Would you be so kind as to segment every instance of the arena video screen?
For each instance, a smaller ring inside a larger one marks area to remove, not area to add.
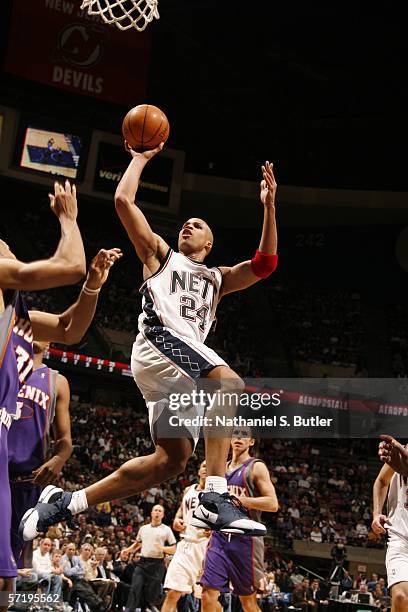
[[[174,159],[163,156],[156,156],[144,169],[139,185],[138,192],[138,199],[153,204],[166,208],[170,206],[170,195],[173,175]],[[105,193],[114,194],[118,184],[122,177],[130,161],[130,156],[124,149],[122,145],[118,145],[106,142],[100,142],[99,144],[93,185],[95,190]]]
[[[34,127],[28,126],[25,130],[23,137],[24,138],[19,165],[20,167],[45,173],[67,177],[75,180],[77,177],[83,143],[83,138],[77,135],[65,132],[60,132]]]

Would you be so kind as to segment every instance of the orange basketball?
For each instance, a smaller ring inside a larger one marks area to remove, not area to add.
[[[144,150],[153,149],[163,142],[167,141],[169,134],[169,123],[165,114],[156,106],[146,104],[142,104],[131,109],[126,115],[123,121],[122,128],[123,137],[129,144],[131,148],[138,150]]]

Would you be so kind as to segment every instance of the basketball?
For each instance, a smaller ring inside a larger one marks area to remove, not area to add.
[[[143,104],[132,108],[126,115],[123,121],[122,128],[123,137],[129,144],[131,148],[138,150],[146,150],[153,149],[158,146],[161,142],[166,142],[169,135],[169,123],[167,118],[161,109],[153,105]]]

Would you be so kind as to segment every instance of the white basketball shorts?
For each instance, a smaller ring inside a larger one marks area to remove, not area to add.
[[[162,432],[169,428],[168,423],[168,415],[180,413],[177,409],[172,413],[169,399],[184,393],[190,394],[196,388],[198,380],[202,378],[203,374],[218,366],[227,366],[226,362],[218,356],[216,352],[199,341],[184,338],[164,329],[163,333],[149,339],[145,334],[139,333],[133,345],[131,360],[131,368],[134,379],[142,394],[148,408],[150,429],[153,441],[160,437],[166,437]],[[183,414],[186,418],[204,415],[204,407],[196,404],[183,408]],[[196,445],[199,435],[199,427],[194,425],[187,428],[188,434]],[[172,437],[171,429],[167,437]],[[158,423],[162,415],[162,424]],[[178,437],[175,432],[174,437]]]
[[[388,588],[397,583],[402,582],[408,582],[408,542],[402,538],[393,535],[387,544],[386,561],[386,565],[388,584]]]
[[[186,543],[182,541],[178,543],[176,552],[169,565],[165,579],[164,585],[164,589],[175,590],[184,593],[188,593],[197,592],[198,582],[201,576],[205,553],[208,543],[208,537],[197,543]]]

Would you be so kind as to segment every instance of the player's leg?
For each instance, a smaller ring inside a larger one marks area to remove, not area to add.
[[[72,520],[72,516],[85,510],[90,506],[109,501],[129,497],[175,476],[184,471],[192,452],[193,442],[189,437],[181,439],[161,439],[157,441],[155,452],[148,456],[138,457],[127,462],[112,474],[88,487],[74,493],[66,492],[50,486],[45,489],[41,496],[60,493],[57,499],[51,503],[42,503],[42,497],[38,504],[27,512],[22,519],[20,532],[25,540],[33,540],[40,532],[46,532],[48,527],[62,520]]]
[[[222,612],[222,607],[218,600],[220,593],[218,590],[203,586],[201,601],[201,608],[202,612]]]
[[[408,609],[408,582],[399,582],[391,587],[392,612],[406,612]]]
[[[211,416],[214,420],[217,415],[231,417],[235,416],[237,409],[238,401],[234,401],[234,392],[238,399],[244,390],[245,385],[241,378],[228,366],[218,366],[208,372],[205,378],[211,381],[216,381],[220,386],[222,393],[219,394],[220,401],[215,403],[211,411]],[[224,427],[223,437],[216,436],[212,427],[204,428],[207,477],[207,483],[213,477],[220,477],[225,481],[225,470],[233,431],[233,427]],[[227,492],[226,480],[224,485],[221,490],[212,489],[222,493]]]
[[[0,539],[0,592],[4,591],[8,593],[12,592],[13,586],[13,578],[17,576],[17,567],[12,554],[10,537],[11,525],[11,497],[8,470],[7,428],[0,423],[0,514],[1,518]],[[2,606],[0,603],[0,612],[7,610],[8,605]]]
[[[176,612],[177,608],[177,604],[179,600],[185,593],[172,589],[167,591],[166,597],[161,608],[161,612]]]
[[[248,595],[240,595],[239,598],[244,612],[259,612],[259,606],[257,605],[256,594],[255,592],[254,594]]]
[[[232,369],[225,365],[220,365],[210,370],[205,376],[206,380],[210,381],[209,386],[215,383],[218,391],[213,395],[214,401],[211,411],[212,426],[204,428],[207,474],[205,490],[200,499],[200,504],[193,513],[192,523],[195,527],[215,529],[227,533],[234,533],[252,535],[263,535],[267,532],[263,525],[249,518],[246,512],[228,494],[225,472],[229,449],[233,430],[233,426],[225,426],[221,433],[214,425],[217,421],[217,416],[222,417],[232,418],[236,415],[239,399],[245,387],[244,382]]]
[[[185,438],[183,439],[162,439],[157,441],[155,452],[150,455],[136,458],[128,461],[112,474],[85,489],[86,498],[89,506],[116,499],[126,498],[176,476],[184,471],[192,452],[192,439]]]

